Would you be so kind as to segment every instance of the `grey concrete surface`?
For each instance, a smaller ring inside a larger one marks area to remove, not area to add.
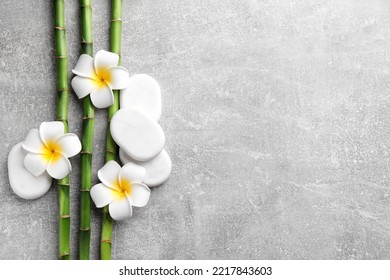
[[[163,98],[163,115],[160,122],[166,133],[168,151],[173,161],[173,172],[167,184],[152,190],[150,204],[145,208],[137,209],[132,220],[115,224],[113,240],[113,257],[117,259],[390,259],[390,197],[389,158],[390,136],[390,42],[390,2],[385,0],[266,0],[192,1],[170,0],[165,1],[136,0],[123,2],[123,64],[133,73],[148,73],[161,83]],[[54,187],[43,197],[33,201],[24,201],[12,193],[8,184],[6,161],[11,147],[25,138],[28,130],[55,118],[55,64],[53,42],[52,1],[5,1],[0,2],[0,84],[1,114],[0,259],[55,259],[57,255],[57,195]],[[94,50],[109,49],[109,1],[95,0],[93,4]],[[77,0],[66,2],[66,14],[69,66],[74,66],[79,54],[79,13]],[[72,159],[72,259],[77,257],[79,157]],[[107,114],[103,109],[96,113],[94,184],[97,180],[96,171],[102,166]],[[69,106],[70,130],[81,135],[81,104],[72,92]],[[97,259],[101,212],[94,208],[92,212],[92,257]]]

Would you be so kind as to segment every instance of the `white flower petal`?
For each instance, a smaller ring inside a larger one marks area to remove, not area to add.
[[[86,54],[82,54],[79,58],[74,69],[71,71],[75,74],[82,77],[93,78],[95,77],[94,62],[93,58],[90,56]]]
[[[145,177],[146,172],[145,168],[134,163],[130,162],[122,167],[119,174],[119,179],[120,183],[123,180],[133,183],[138,183],[142,182]]]
[[[101,50],[96,53],[94,61],[95,70],[98,72],[99,69],[106,69],[117,66],[119,61],[119,55],[115,53],[110,52],[103,50]]]
[[[141,183],[132,183],[131,193],[128,198],[131,204],[132,205],[136,207],[143,207],[148,203],[150,195],[150,190],[145,184]]]
[[[163,149],[159,155],[152,159],[148,161],[143,162],[137,161],[133,159],[124,152],[122,148],[119,151],[119,156],[122,164],[126,164],[132,162],[145,168],[146,171],[146,175],[142,182],[146,184],[149,187],[153,187],[158,186],[162,184],[167,180],[171,173],[172,169],[172,163],[170,158],[167,152]]]
[[[132,208],[126,196],[122,198],[113,202],[109,205],[109,211],[110,215],[113,219],[118,221],[123,220],[132,216]]]
[[[117,196],[116,197],[115,191],[101,183],[92,187],[91,191],[90,192],[91,197],[95,204],[97,208],[100,208],[105,206],[111,203],[116,200]]]
[[[145,74],[138,74],[130,77],[128,87],[120,91],[120,104],[121,108],[133,108],[138,110],[147,115],[153,119],[157,121],[161,118],[161,91],[159,86],[155,79]]]
[[[57,144],[59,144],[62,149],[62,153],[67,157],[72,157],[78,154],[81,150],[82,146],[78,136],[72,133],[67,133],[62,136],[57,140]]]
[[[19,143],[13,147],[9,154],[8,159],[8,172],[10,185],[13,191],[20,197],[26,199],[35,199],[40,197],[44,195],[50,188],[52,182],[52,178],[45,172],[41,175],[37,177],[31,174],[24,166],[24,160],[28,153],[22,148],[22,143]]]
[[[50,122],[42,122],[39,129],[40,137],[42,141],[46,144],[51,141],[55,141],[64,134],[64,125],[62,122],[58,121],[54,121]]]
[[[38,154],[28,153],[24,159],[24,166],[31,174],[35,176],[39,176],[43,174],[47,168],[48,162],[45,158],[45,156],[41,154]]]
[[[165,135],[158,123],[144,114],[137,110],[128,108],[130,109],[120,109],[112,118],[110,126],[110,130],[113,138],[118,145],[131,157],[139,161],[147,161],[158,155],[161,151],[165,142]]]
[[[92,92],[96,90],[98,86],[96,82],[92,79],[86,77],[76,76],[72,79],[71,84],[73,89],[79,99],[83,98]]]
[[[117,66],[109,69],[109,70],[111,73],[110,87],[113,89],[123,89],[127,87],[128,86],[129,78],[129,73],[127,69],[121,66]]]
[[[62,179],[68,175],[70,173],[71,169],[71,165],[69,161],[64,155],[60,155],[58,159],[56,160],[51,160],[48,165],[47,167],[47,171],[50,176],[56,179]]]
[[[36,153],[41,153],[43,152],[44,144],[41,139],[38,129],[31,129],[28,134],[25,141],[24,141],[22,145],[25,150],[29,152]]]
[[[98,177],[101,182],[108,187],[109,187],[115,190],[119,188],[117,186],[119,178],[119,174],[121,169],[120,165],[115,161],[111,160],[106,163],[98,172]]]
[[[90,96],[93,104],[96,108],[106,108],[111,106],[114,102],[114,97],[112,91],[108,85],[105,85],[98,88],[94,91],[93,91]]]

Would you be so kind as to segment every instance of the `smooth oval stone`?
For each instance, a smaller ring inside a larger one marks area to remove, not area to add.
[[[19,143],[13,147],[9,154],[8,159],[8,169],[9,179],[10,185],[13,191],[20,197],[26,199],[34,199],[38,198],[42,196],[51,188],[52,178],[45,172],[41,175],[36,177],[29,172],[24,166],[24,159],[28,153],[22,147],[22,143]]]
[[[128,87],[120,91],[120,104],[121,108],[133,108],[138,110],[147,115],[153,119],[157,121],[161,118],[161,91],[159,86],[155,79],[145,74],[138,74],[130,77]]]
[[[120,109],[113,117],[111,121],[110,128],[111,134],[116,143],[130,156],[134,159],[140,161],[147,161],[158,155],[162,150],[165,143],[165,136],[163,130],[157,122],[146,115],[135,109],[126,108],[128,109]]]
[[[143,182],[150,187],[158,186],[162,184],[167,180],[171,173],[172,169],[172,163],[170,158],[168,154],[164,149],[154,158],[148,161],[141,162],[133,159],[125,153],[123,149],[119,149],[119,155],[120,159],[123,165],[127,163],[132,162],[138,165],[143,166],[146,170],[146,175]]]

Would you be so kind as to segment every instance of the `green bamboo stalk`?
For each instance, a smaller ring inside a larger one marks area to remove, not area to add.
[[[121,62],[121,51],[122,15],[122,0],[112,0],[111,5],[111,9],[110,46],[111,52],[117,53],[119,56],[119,61],[118,66]],[[112,230],[113,226],[113,222],[108,210],[108,205],[103,210],[102,228],[101,243],[101,256],[100,256],[102,260],[107,260],[111,259]],[[119,109],[119,90],[113,90],[114,98],[114,103],[108,110],[108,126],[106,146],[106,162],[112,160],[117,160],[118,148],[112,137],[109,129],[109,125],[111,120],[113,116]]]
[[[56,45],[57,67],[57,115],[57,120],[63,122],[65,129],[65,133],[68,132],[68,63],[66,49],[65,20],[64,9],[64,0],[54,0],[55,22],[55,35]],[[65,260],[70,260],[70,206],[69,179],[68,176],[58,181],[58,193],[59,215],[59,258]]]
[[[88,95],[83,100],[83,131],[82,140],[81,163],[81,177],[80,200],[80,223],[79,246],[79,258],[83,260],[88,260],[90,253],[90,236],[91,232],[90,227],[90,218],[91,206],[90,191],[92,184],[92,161],[93,145],[94,123],[94,108]],[[80,0],[81,24],[81,53],[93,56],[92,25],[92,11],[91,0]]]

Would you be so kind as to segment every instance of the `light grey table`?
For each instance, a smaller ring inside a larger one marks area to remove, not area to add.
[[[134,0],[123,2],[123,64],[133,73],[146,73],[156,78],[161,85],[163,98],[163,115],[160,122],[166,133],[168,151],[173,161],[173,172],[167,184],[152,190],[150,204],[145,208],[137,209],[132,219],[115,225],[113,240],[113,258],[121,259],[390,259],[390,188],[389,184],[390,106],[390,2],[382,0],[298,0],[162,1]],[[0,259],[55,259],[57,255],[57,195],[54,187],[43,197],[34,201],[22,201],[9,188],[6,161],[11,147],[25,138],[29,129],[38,127],[41,122],[54,119],[56,85],[52,1],[22,1],[2,1],[0,13],[1,182],[0,191]],[[110,1],[94,0],[93,5],[94,50],[109,49]],[[74,66],[79,54],[79,19],[78,1],[73,0],[66,3],[66,14],[69,66]],[[79,156],[72,160],[72,258],[77,256]],[[102,109],[96,113],[94,184],[97,180],[96,171],[102,166],[107,114]],[[71,92],[70,103],[70,130],[80,135],[82,114],[80,101]],[[97,259],[101,212],[94,208],[92,212],[92,257]]]

